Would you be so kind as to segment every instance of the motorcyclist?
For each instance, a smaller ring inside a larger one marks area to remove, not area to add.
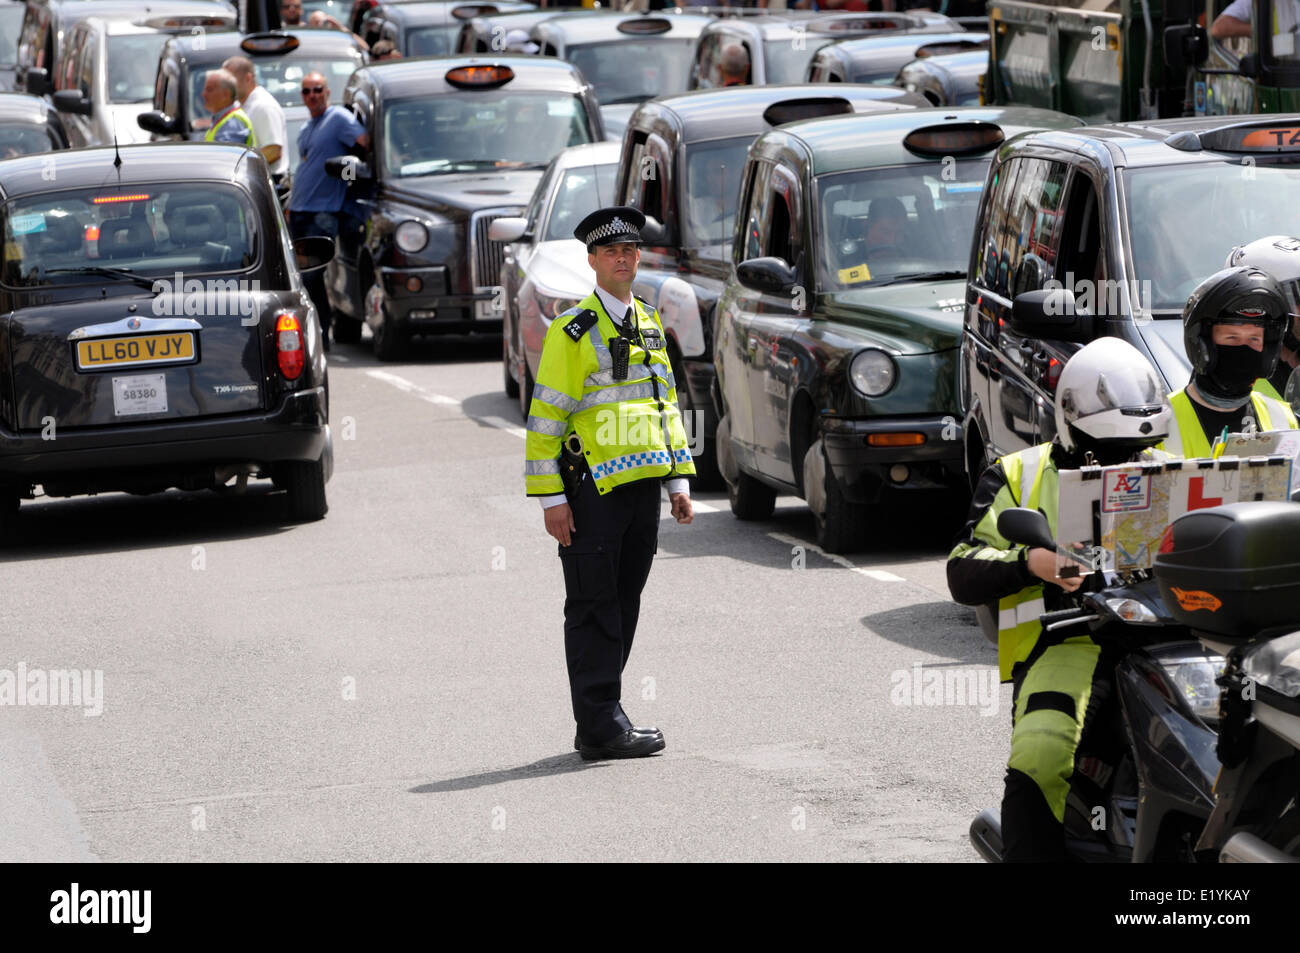
[[[1173,419],[1162,383],[1147,360],[1132,345],[1108,336],[1087,344],[1066,363],[1056,388],[1055,441],[1003,456],[984,472],[974,493],[968,521],[947,562],[947,575],[952,598],[968,606],[999,600],[998,656],[1001,679],[1014,683],[1013,732],[1002,806],[1004,861],[1065,861],[1064,811],[1075,770],[1075,757],[1085,723],[1094,717],[1108,696],[1113,660],[1090,636],[1069,628],[1045,634],[1038,620],[1043,612],[1069,607],[1067,595],[1081,587],[1081,576],[1057,578],[1057,556],[1052,550],[1009,543],[997,530],[998,514],[1019,505],[1042,511],[1056,536],[1058,471],[1094,462],[1109,466],[1127,462],[1165,438]]]
[[[1296,333],[1300,325],[1300,238],[1289,236],[1270,236],[1245,244],[1234,247],[1226,260],[1225,267],[1248,265],[1265,271],[1277,280],[1287,300],[1290,318],[1283,333],[1280,357],[1273,373],[1269,378],[1257,382],[1255,389],[1261,393],[1275,398],[1284,393],[1293,369],[1300,365],[1300,340]]]
[[[1224,433],[1295,429],[1298,423],[1289,406],[1275,396],[1259,392],[1257,381],[1268,378],[1274,371],[1290,317],[1290,307],[1279,282],[1260,268],[1242,265],[1222,270],[1204,280],[1190,295],[1184,309],[1184,344],[1193,369],[1190,384],[1168,396],[1174,415],[1169,437],[1160,447],[1172,455],[1187,457],[1210,457],[1214,442]]]

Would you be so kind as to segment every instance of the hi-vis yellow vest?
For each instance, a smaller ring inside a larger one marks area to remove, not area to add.
[[[1001,457],[997,462],[1002,469],[1015,506],[1041,510],[1046,517],[1054,539],[1058,521],[1058,479],[1056,466],[1051,461],[1052,443],[1046,443]],[[1044,583],[1037,583],[999,600],[998,633],[998,662],[1001,681],[1009,681],[1015,664],[1025,660],[1032,651],[1041,632],[1039,617],[1045,612]]]
[[[1171,394],[1169,400],[1174,413],[1174,427],[1167,438],[1159,445],[1159,449],[1175,456],[1186,458],[1210,458],[1212,451],[1212,439],[1217,439],[1218,435],[1206,436],[1191,400],[1184,387]],[[1256,391],[1251,393],[1251,403],[1261,431],[1297,429],[1297,421],[1291,409],[1286,403]]]
[[[695,475],[695,471],[676,396],[675,384],[662,326],[655,310],[634,297],[632,306],[640,332],[650,332],[646,348],[632,344],[627,380],[614,380],[612,358],[606,342],[619,332],[594,292],[576,306],[557,317],[549,329],[544,342],[527,423],[525,475],[526,491],[531,497],[564,493],[558,462],[562,440],[576,432],[598,491],[603,495],[618,486],[641,479]],[[574,339],[580,325],[569,326],[585,309],[597,313],[597,322]]]
[[[250,119],[241,107],[233,110],[226,114],[221,120],[210,127],[205,135],[205,141],[213,142],[217,133],[225,124],[238,117],[246,129],[245,146],[249,148],[257,148],[256,136]]]

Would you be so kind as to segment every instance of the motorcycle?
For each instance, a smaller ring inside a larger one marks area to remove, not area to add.
[[[1226,663],[1222,655],[1202,647],[1186,625],[1168,611],[1151,571],[1138,571],[1119,575],[1095,573],[1086,587],[1069,596],[1074,606],[1040,615],[1045,634],[1087,634],[1102,646],[1114,646],[1122,651],[1113,673],[1114,698],[1099,707],[1097,719],[1081,740],[1065,812],[1066,845],[1071,857],[1084,862],[1187,862],[1208,859],[1198,855],[1198,840],[1215,806],[1214,785],[1219,766],[1215,751],[1219,701],[1216,680]],[[1029,509],[1010,509],[999,515],[998,531],[1008,541],[1077,556],[1057,546],[1043,514]],[[1002,862],[1000,812],[986,809],[973,820],[969,834],[973,846],[987,862]]]

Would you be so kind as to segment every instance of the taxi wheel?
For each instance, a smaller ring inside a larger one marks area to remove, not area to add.
[[[407,349],[407,341],[405,337],[395,330],[386,318],[382,318],[373,330],[373,347],[375,356],[380,360],[386,362],[398,360],[404,357]]]
[[[518,388],[518,394],[521,419],[526,423],[528,419],[535,387],[535,383],[526,359],[523,363],[523,379]]]
[[[333,322],[332,333],[334,342],[352,344],[360,341],[362,334],[363,321],[346,316],[335,311]]]
[[[17,517],[20,504],[20,497],[12,491],[0,490],[0,545],[4,544],[8,535],[15,530],[17,523]]]
[[[733,515],[740,520],[749,521],[763,520],[769,518],[775,510],[776,491],[745,473],[741,472],[734,483],[727,482],[728,498]]]
[[[325,460],[321,459],[313,462],[291,461],[276,464],[276,485],[283,487],[286,493],[288,517],[293,521],[302,522],[318,520],[324,517],[328,510],[325,485]]]
[[[825,499],[818,500],[810,499],[814,519],[817,544],[828,553],[841,554],[860,548],[865,541],[872,508],[867,505],[853,502],[847,499],[839,482],[835,477],[820,439],[814,442],[808,453],[820,455],[820,467],[810,466],[811,461],[805,456],[805,487],[812,485],[811,476],[821,476]]]
[[[519,397],[519,382],[512,377],[510,367],[510,353],[507,341],[507,336],[503,332],[502,341],[502,360],[504,391],[508,398],[515,399]]]

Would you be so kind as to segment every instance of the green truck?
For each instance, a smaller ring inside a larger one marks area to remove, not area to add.
[[[990,0],[990,61],[982,92],[985,103],[1036,106],[1066,112],[1091,121],[1123,121],[1184,116],[1289,112],[1300,109],[1300,47],[1296,32],[1300,19],[1300,0],[1082,0],[1049,3],[1021,0]]]

